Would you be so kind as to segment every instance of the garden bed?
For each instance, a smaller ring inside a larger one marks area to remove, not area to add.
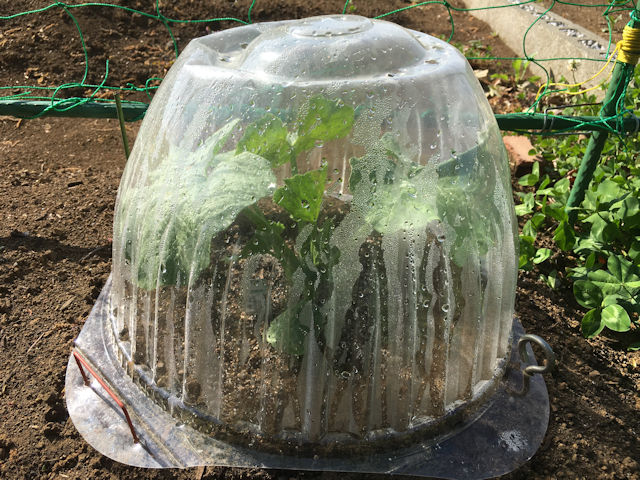
[[[63,389],[66,365],[73,339],[77,336],[110,271],[112,226],[115,197],[124,162],[117,122],[112,120],[52,119],[21,121],[4,117],[0,121],[0,154],[3,162],[0,182],[0,350],[0,416],[3,428],[0,434],[0,476],[4,478],[133,478],[137,479],[178,478],[284,479],[291,478],[368,478],[372,476],[219,468],[161,471],[143,470],[120,465],[95,452],[77,433],[65,409]],[[637,438],[640,433],[640,352],[627,352],[614,336],[602,335],[589,341],[581,337],[579,321],[585,311],[577,305],[568,284],[552,290],[533,273],[520,273],[516,310],[527,331],[541,335],[550,343],[558,356],[558,371],[547,379],[552,413],[545,441],[533,460],[505,478],[513,479],[580,478],[640,479],[640,446]],[[152,46],[166,44],[152,34],[143,44],[132,36],[148,30],[145,22],[115,17],[106,27],[95,18],[85,19],[91,42],[118,47],[134,46],[137,57],[171,63],[170,52],[153,57]],[[322,8],[300,1],[280,2],[285,10],[270,2],[257,2],[253,18],[263,21],[289,11],[291,17],[339,11],[343,1],[324,2]],[[447,13],[441,6],[388,18],[425,32],[448,35]],[[73,30],[62,30],[60,58],[45,62],[43,41],[22,54],[43,71],[51,65],[46,82],[62,82],[67,77],[53,68],[80,47],[62,42],[67,34],[72,38]],[[457,42],[476,40],[492,47],[492,54],[499,55],[503,47],[480,22],[456,13]],[[113,81],[127,83],[129,74],[145,78],[157,74],[132,63],[115,70]],[[401,2],[384,2],[384,9],[373,10],[377,2],[355,2],[358,14],[370,15],[408,4]],[[26,65],[3,68],[2,85],[24,82]],[[210,16],[186,1],[173,4],[182,18]],[[23,17],[13,25],[22,27],[23,39],[12,38],[11,42],[28,42],[37,17]],[[178,29],[182,47],[189,36],[207,33],[203,25]],[[109,40],[102,28],[129,30],[128,40]],[[36,2],[15,2],[15,12]],[[228,10],[237,13],[246,2],[237,2]],[[129,125],[130,141],[134,139],[137,125]]]

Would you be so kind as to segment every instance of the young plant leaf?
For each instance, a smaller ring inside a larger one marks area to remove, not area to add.
[[[269,326],[266,333],[266,339],[277,351],[293,355],[303,355],[305,350],[304,342],[309,329],[300,323],[299,318],[300,313],[309,302],[304,300],[291,308],[287,309],[273,320]]]
[[[532,186],[537,184],[539,180],[539,162],[535,162],[532,168],[532,173],[522,176],[518,181],[519,184],[525,186]]]
[[[296,221],[303,221],[315,223],[319,214],[327,178],[327,166],[320,169],[310,171],[303,174],[299,174],[284,180],[285,185],[277,189],[273,196],[274,202],[285,208]]]
[[[535,213],[525,224],[522,229],[523,235],[530,236],[535,238],[540,227],[543,223],[546,218],[544,214],[540,213]]]
[[[413,182],[405,181],[387,185],[380,186],[375,193],[371,206],[365,218],[368,223],[377,231],[381,233],[395,232],[404,229],[421,229],[432,221],[439,219],[435,205],[435,198],[431,199],[426,196],[419,195]]]
[[[519,269],[530,270],[534,267],[533,266],[531,261],[535,253],[535,249],[534,244],[535,240],[533,237],[525,235],[520,235],[519,262]]]
[[[552,289],[555,289],[559,282],[558,279],[558,274],[557,270],[553,270],[548,274],[550,275],[540,274],[540,279],[548,286]]]
[[[598,185],[596,192],[597,192],[599,203],[606,203],[614,201],[618,199],[621,195],[623,193],[620,187],[617,183],[610,179],[606,179]]]
[[[159,177],[153,180],[150,186],[137,192],[132,200],[138,208],[130,208],[131,213],[124,235],[136,251],[133,259],[137,269],[136,283],[142,288],[149,290],[155,289],[157,285],[175,285],[179,278],[185,283],[193,275],[195,279],[210,263],[210,247],[212,238],[233,223],[241,210],[270,194],[276,181],[268,160],[245,151],[238,155],[229,152],[215,155],[209,163],[195,160],[205,153],[199,150],[194,153],[189,162],[190,154],[177,149],[169,155],[166,166]],[[168,216],[166,196],[170,193],[174,201],[173,211]],[[211,152],[211,147],[207,146],[207,154]],[[181,180],[174,185],[176,177]]]
[[[602,321],[607,328],[617,332],[625,332],[630,329],[631,321],[629,315],[621,305],[613,304],[604,308],[601,315]]]
[[[242,255],[247,257],[253,254],[268,254],[272,255],[279,260],[284,270],[285,276],[291,282],[293,275],[300,265],[300,261],[294,251],[285,244],[283,234],[285,227],[282,223],[268,220],[256,206],[252,205],[242,212],[255,224],[256,230],[253,237],[243,250]]]
[[[282,121],[277,117],[272,114],[267,114],[255,123],[247,127],[243,136],[239,142],[236,149],[236,153],[241,153],[247,151],[263,157],[270,161],[273,169],[290,161],[293,153],[293,149],[287,139],[288,132]]]
[[[552,250],[551,250],[547,248],[542,248],[537,250],[535,255],[533,259],[533,263],[535,264],[539,264],[545,261],[549,258],[550,258],[552,254]]]
[[[528,193],[523,195],[521,194],[522,203],[515,206],[516,215],[521,216],[526,215],[532,213],[535,206],[535,198],[533,192]]]
[[[345,137],[351,132],[355,116],[353,108],[338,102],[332,101],[320,96],[317,96],[310,99],[307,113],[302,119],[297,133],[298,137],[294,145],[294,150],[296,154],[313,148],[316,142],[323,142]]]

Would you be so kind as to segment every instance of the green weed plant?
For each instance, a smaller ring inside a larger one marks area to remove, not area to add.
[[[605,148],[574,225],[569,224],[566,207],[571,186],[585,150],[588,140],[585,136],[569,135],[561,138],[543,137],[536,141],[533,153],[542,157],[543,162],[535,163],[531,173],[520,177],[519,184],[528,188],[526,192],[519,192],[520,202],[516,207],[517,215],[526,218],[520,237],[519,268],[526,270],[539,269],[542,279],[552,288],[556,288],[560,275],[571,280],[576,301],[587,310],[581,321],[582,334],[588,338],[597,337],[605,328],[618,332],[630,332],[639,329],[640,257],[640,168],[638,155],[640,144],[637,135],[632,135],[623,140],[611,137]],[[555,269],[545,268],[554,252],[548,247],[539,247],[538,237],[541,231],[551,232],[557,248],[575,258],[575,262],[561,274]],[[640,96],[640,75],[636,75],[629,87],[627,97],[635,103]],[[564,114],[598,115],[596,105],[565,110]],[[575,103],[595,103],[595,98],[582,96]],[[628,349],[640,350],[640,342],[629,341]],[[637,105],[629,105],[630,110],[637,110]]]

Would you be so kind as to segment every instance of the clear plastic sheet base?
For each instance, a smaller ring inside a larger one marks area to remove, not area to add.
[[[493,396],[478,410],[473,418],[456,426],[445,437],[424,439],[409,447],[349,456],[330,456],[326,454],[310,456],[266,453],[217,440],[181,423],[151,400],[132,380],[116,360],[116,347],[108,333],[109,311],[108,305],[112,282],[109,278],[75,344],[76,350],[102,378],[126,406],[140,441],[135,444],[122,410],[93,377],[89,376],[90,384],[86,386],[73,354],[69,360],[66,379],[66,402],[73,423],[88,443],[101,453],[119,462],[135,466],[154,468],[179,468],[208,465],[304,470],[402,474],[450,479],[478,479],[494,477],[512,471],[529,460],[540,446],[548,425],[549,407],[547,388],[541,376],[532,377],[529,391],[523,395],[511,393],[522,388],[522,367],[515,345],[524,331],[518,320],[514,319],[511,357],[505,375]]]

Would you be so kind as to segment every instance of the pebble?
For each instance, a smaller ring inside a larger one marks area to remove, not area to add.
[[[622,460],[622,464],[625,468],[625,469],[630,471],[633,472],[640,470],[638,462],[632,459],[631,457],[627,456]]]

